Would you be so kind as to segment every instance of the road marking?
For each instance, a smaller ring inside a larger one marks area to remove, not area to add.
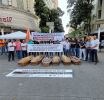
[[[10,73],[7,75],[5,76],[8,77],[50,77],[63,78],[73,78],[73,70],[71,69],[17,69],[15,70],[14,70]]]

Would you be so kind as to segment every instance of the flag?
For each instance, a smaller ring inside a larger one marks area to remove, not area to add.
[[[30,36],[30,31],[28,27],[26,34],[26,42],[27,42],[31,39]]]

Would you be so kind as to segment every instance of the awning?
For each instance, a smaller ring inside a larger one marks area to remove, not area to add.
[[[0,39],[25,39],[26,37],[26,33],[19,31],[11,33],[10,34],[2,35],[1,34]]]

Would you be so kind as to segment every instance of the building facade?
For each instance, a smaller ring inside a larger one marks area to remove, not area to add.
[[[1,34],[8,33],[18,30],[26,31],[25,30],[27,29],[25,28],[29,28],[32,31],[40,31],[39,26],[39,21],[40,21],[39,17],[36,16],[34,10],[34,0],[0,0],[0,28],[1,32],[0,32]]]
[[[57,9],[58,5],[58,0],[43,0],[48,8],[51,9]]]
[[[94,10],[93,8],[92,14],[91,27],[92,33],[98,33],[99,27],[100,29],[101,37],[100,35],[102,41],[104,38],[104,0],[94,0],[93,4],[94,6]]]
[[[92,31],[95,31],[99,29],[97,28],[104,29],[104,0],[94,0],[94,10],[92,12],[92,19],[91,24],[92,28],[91,26]]]

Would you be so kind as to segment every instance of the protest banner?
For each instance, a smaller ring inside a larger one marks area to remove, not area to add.
[[[61,44],[28,44],[27,49],[28,52],[63,52],[63,45]]]
[[[54,41],[58,41],[56,40],[61,41],[63,38],[64,40],[64,33],[63,32],[57,33],[43,33],[35,32],[31,32],[32,40],[39,41],[51,41],[49,40]]]

